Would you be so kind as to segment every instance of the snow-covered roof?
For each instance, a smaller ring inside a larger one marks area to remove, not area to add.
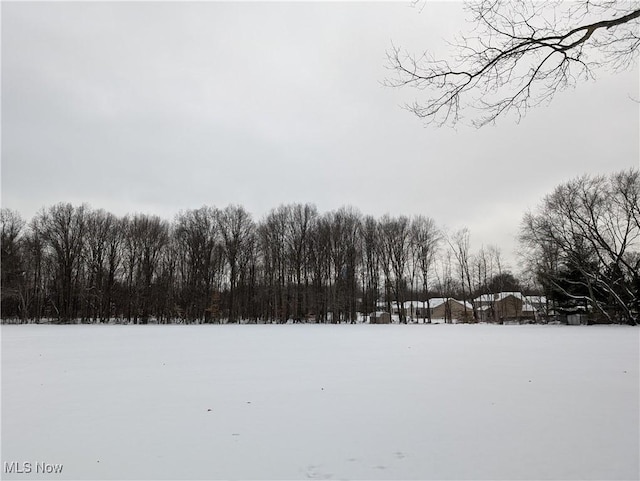
[[[463,302],[455,299],[451,299],[451,300],[459,303],[465,306],[469,309],[472,309],[473,307],[472,303],[467,301],[468,302]]]
[[[516,291],[508,292],[503,292],[486,294],[479,296],[473,300],[476,302],[493,302],[498,300],[502,300],[510,296],[517,298],[524,301],[526,300],[525,296],[520,292]]]
[[[467,307],[468,309],[472,309],[472,306],[470,302],[463,302],[463,301],[452,298],[446,298],[439,297],[435,298],[430,298],[429,301],[429,305],[431,309],[438,307],[448,301],[452,301],[460,304]]]
[[[429,300],[429,304],[430,308],[435,308],[443,304],[447,301],[447,298],[435,297],[437,298],[430,298]]]

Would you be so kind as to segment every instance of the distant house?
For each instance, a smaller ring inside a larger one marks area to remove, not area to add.
[[[479,320],[486,322],[499,322],[512,321],[533,320],[537,319],[537,310],[529,299],[520,292],[501,292],[499,293],[482,295],[475,299]]]
[[[458,320],[456,321],[464,320],[465,316],[468,318],[473,316],[473,307],[470,303],[461,301],[451,298],[431,298],[429,302],[431,310],[431,315],[432,319]]]
[[[404,313],[407,318],[414,319],[425,317],[427,317],[426,306],[426,302],[423,306],[423,301],[406,301],[401,304],[404,311]],[[391,314],[395,315],[399,315],[400,313],[397,302],[394,299],[391,303]],[[378,310],[387,311],[387,303],[384,301],[379,301],[377,305]]]
[[[404,306],[405,312],[408,317],[414,319],[419,319],[428,318],[428,310],[426,301],[405,301]]]
[[[431,313],[431,319],[458,320],[463,320],[465,316],[465,306],[467,318],[472,316],[473,308],[471,304],[467,302],[466,304],[461,301],[451,298],[430,298],[427,306],[427,301],[407,301],[402,304],[404,312],[408,319],[417,320],[429,318],[429,310]],[[395,315],[399,315],[398,306],[396,301],[391,301],[391,314]],[[384,302],[378,302],[378,309],[386,309],[387,304]]]

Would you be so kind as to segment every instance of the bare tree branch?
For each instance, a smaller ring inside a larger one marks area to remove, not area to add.
[[[473,111],[470,122],[478,127],[494,122],[500,116],[513,111],[519,120],[531,107],[550,102],[557,91],[576,85],[578,81],[594,78],[594,71],[601,69],[618,71],[631,67],[638,59],[640,6],[639,2],[588,1],[574,2],[538,3],[531,1],[484,0],[468,3],[466,7],[476,25],[473,33],[463,35],[453,44],[456,54],[452,60],[437,59],[427,52],[418,57],[393,45],[387,53],[387,67],[396,74],[386,79],[384,85],[392,87],[412,87],[427,93],[426,98],[409,103],[404,107],[431,125],[453,125],[463,119],[463,111]]]

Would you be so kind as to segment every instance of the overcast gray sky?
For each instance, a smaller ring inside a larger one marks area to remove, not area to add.
[[[550,106],[533,110],[518,125],[509,117],[481,130],[424,127],[421,121],[399,107],[419,97],[420,91],[385,89],[385,52],[393,43],[418,53],[426,48],[446,56],[445,40],[467,27],[460,3],[428,3],[422,12],[406,3],[146,3],[2,3],[2,204],[29,218],[42,207],[59,202],[88,203],[119,215],[140,211],[171,219],[180,210],[208,205],[241,204],[258,219],[281,203],[312,202],[322,213],[349,204],[373,216],[425,214],[446,228],[470,227],[472,248],[495,243],[510,257],[521,217],[557,185],[583,173],[607,173],[639,165],[640,131],[638,96],[638,70],[604,76],[558,95]]]

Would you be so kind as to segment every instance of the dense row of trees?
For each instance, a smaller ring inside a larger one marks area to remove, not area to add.
[[[179,213],[172,222],[142,213],[121,217],[83,205],[58,204],[43,210],[27,223],[17,212],[2,208],[2,318],[102,321],[117,318],[144,324],[152,318],[164,323],[176,320],[212,322],[221,320],[236,321],[241,319],[275,321],[315,319],[320,322],[354,321],[359,313],[372,313],[384,302],[386,311],[396,306],[403,322],[413,313],[402,310],[404,300],[422,300],[427,308],[430,297],[453,297],[468,302],[480,294],[523,288],[504,265],[498,248],[490,247],[471,252],[469,231],[465,228],[446,235],[430,217],[385,216],[377,219],[347,207],[321,215],[312,204],[282,205],[256,222],[243,207],[232,205],[222,209],[207,206]],[[640,309],[640,171],[632,170],[605,177],[581,177],[558,187],[536,210],[525,215],[520,234],[527,268],[534,285],[529,285],[529,293],[544,293],[557,312],[581,310],[603,320],[637,322]],[[472,301],[466,316],[469,320],[479,318]]]
[[[207,206],[178,214],[173,222],[142,214],[121,217],[83,205],[58,204],[42,210],[28,224],[14,211],[2,209],[2,318],[104,321],[114,317],[144,324],[153,318],[165,323],[178,319],[209,322],[225,319],[232,322],[241,319],[272,321],[316,319],[321,322],[354,321],[359,313],[375,312],[379,302],[398,303],[410,298],[426,301],[432,296],[455,296],[465,299],[494,287],[489,284],[516,282],[503,268],[498,248],[483,249],[473,257],[469,252],[469,232],[465,229],[446,237],[431,218],[419,216],[413,218],[385,216],[377,220],[348,207],[321,215],[312,204],[282,205],[256,223],[243,207],[232,205],[222,209]],[[412,313],[401,313],[403,322]]]

